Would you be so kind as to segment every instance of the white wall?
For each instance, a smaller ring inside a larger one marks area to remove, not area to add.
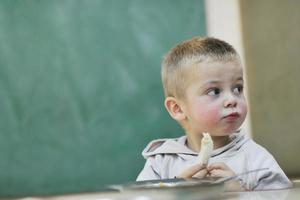
[[[247,82],[247,74],[246,65],[244,57],[244,51],[242,34],[241,19],[240,11],[239,0],[205,0],[206,18],[207,32],[208,36],[216,37],[225,41],[231,44],[237,51],[241,57],[244,68],[245,89],[246,99],[248,97]],[[248,102],[248,114],[246,119],[242,127],[243,131],[247,133],[250,137],[251,135],[250,111],[250,106]]]

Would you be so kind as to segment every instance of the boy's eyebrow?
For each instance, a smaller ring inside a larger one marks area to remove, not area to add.
[[[221,83],[221,81],[219,80],[206,80],[208,81],[204,81],[201,85],[200,87],[202,90],[208,88],[206,87],[211,87],[211,85],[217,85]]]
[[[204,81],[202,84],[203,86],[211,84],[217,84],[221,82],[220,80],[206,80],[208,81]]]
[[[223,82],[217,79],[214,80],[208,80],[204,82],[203,81],[203,85],[214,84],[219,84],[217,83]],[[244,81],[243,77],[241,77],[243,76],[239,77],[236,79],[234,80],[239,81]]]
[[[239,77],[235,80],[240,81],[244,81],[243,77]]]

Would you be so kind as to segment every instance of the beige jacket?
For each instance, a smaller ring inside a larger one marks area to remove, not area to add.
[[[241,179],[243,186],[250,190],[282,189],[292,187],[291,183],[278,164],[270,153],[247,136],[241,133],[238,133],[231,136],[231,142],[225,146],[214,150],[208,164],[219,162],[223,162],[229,166],[235,173],[241,173],[250,170],[262,168],[267,168],[270,170],[266,170],[255,173],[244,175]],[[144,150],[142,154],[146,160],[146,163],[143,169],[137,178],[137,181],[148,180],[173,178],[179,174],[188,167],[195,164],[198,153],[193,151],[186,146],[186,136],[174,139],[161,139],[150,142]]]

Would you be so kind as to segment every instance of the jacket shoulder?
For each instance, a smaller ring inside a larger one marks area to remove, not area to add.
[[[186,136],[183,136],[178,138],[162,139],[154,140],[149,143],[143,151],[142,154],[146,159],[151,156],[157,155],[160,154],[160,155],[165,154],[195,154],[195,152],[194,152],[188,148],[185,144],[186,140]]]

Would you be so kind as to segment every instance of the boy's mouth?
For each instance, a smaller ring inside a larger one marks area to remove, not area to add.
[[[233,121],[239,118],[240,116],[241,115],[237,112],[232,112],[234,113],[231,113],[223,117],[225,119],[230,120],[228,121]]]

